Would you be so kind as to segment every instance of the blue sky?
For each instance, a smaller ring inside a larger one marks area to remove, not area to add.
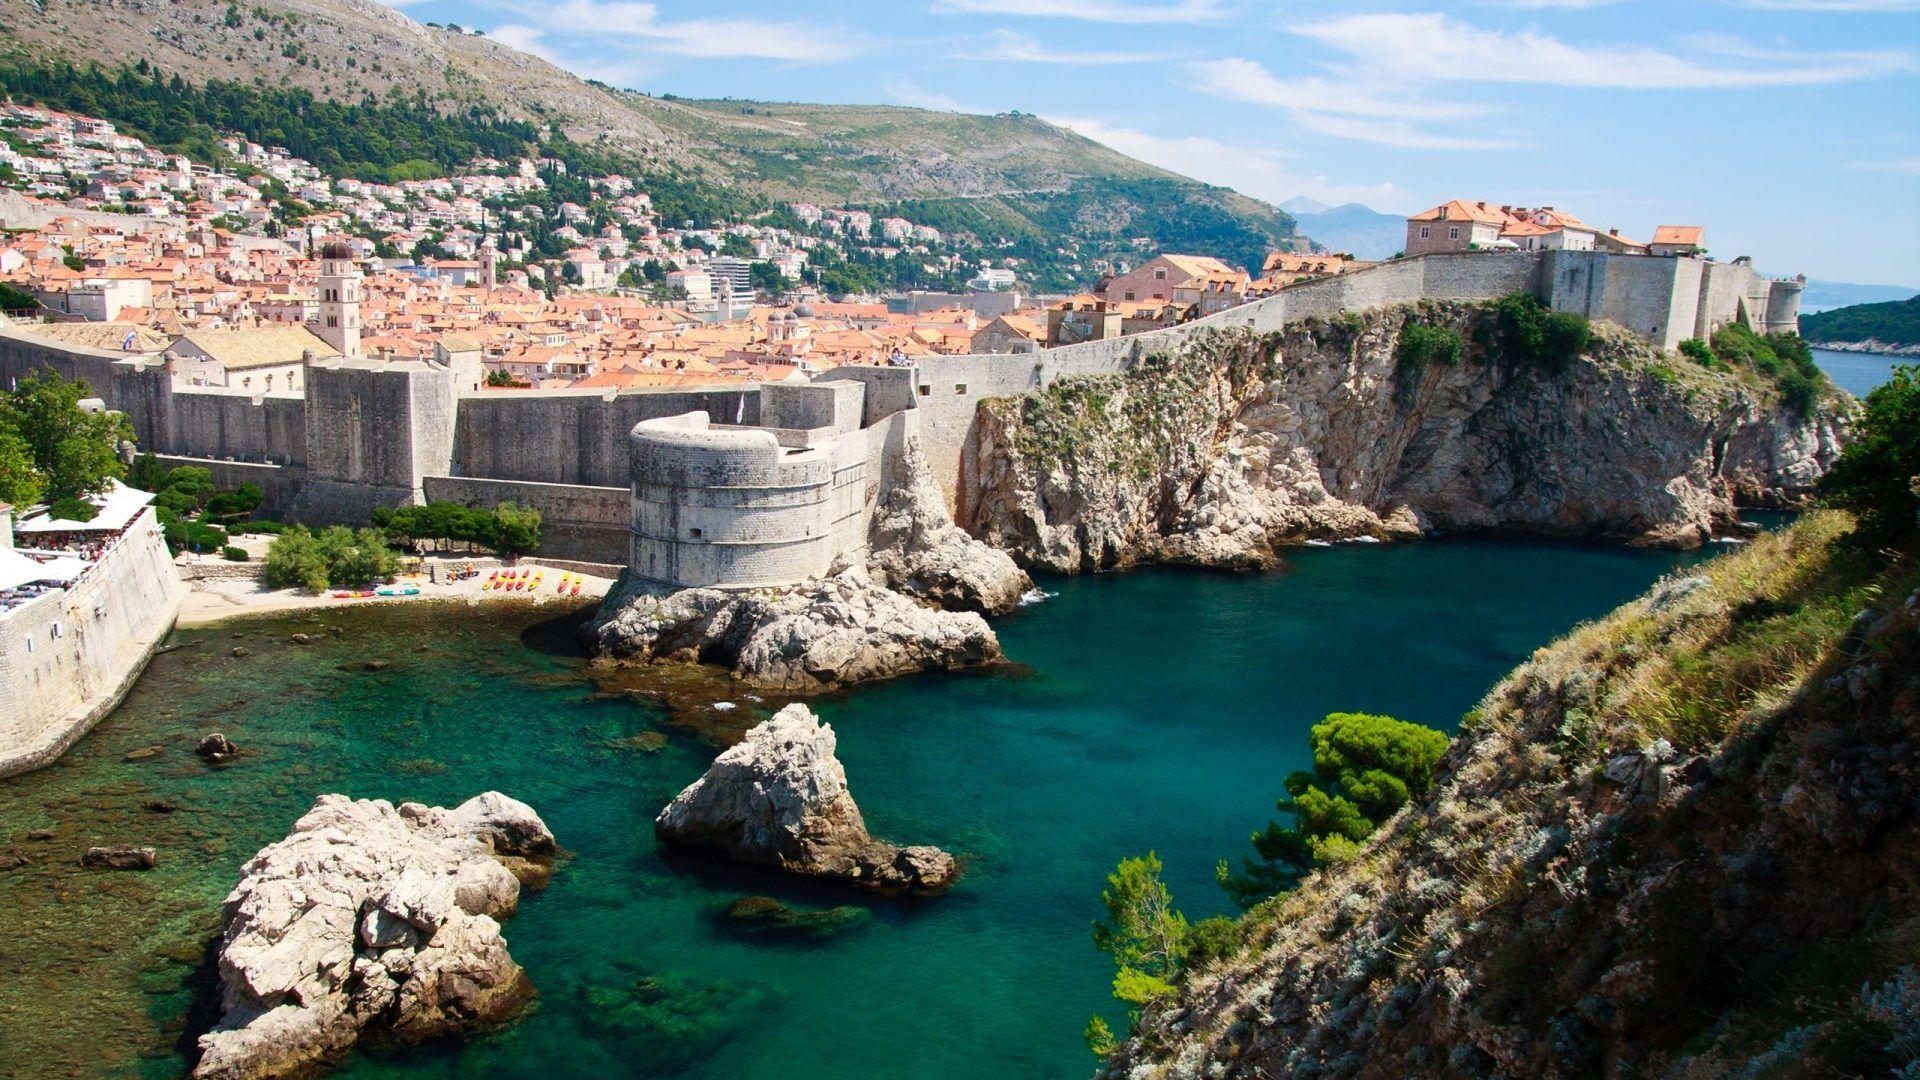
[[[416,20],[460,23],[617,86],[683,95],[915,105],[964,111],[1037,113],[1146,160],[1276,202],[1297,195],[1406,213],[1452,197],[1555,206],[1644,241],[1656,224],[1704,224],[1716,258],[1750,254],[1766,272],[1920,286],[1920,0],[1487,0],[1450,4],[1388,0],[865,0],[813,5],[761,0],[629,2],[625,0],[410,0],[399,7]]]

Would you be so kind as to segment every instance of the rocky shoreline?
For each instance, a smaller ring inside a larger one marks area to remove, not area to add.
[[[1841,352],[1880,355],[1911,358],[1920,356],[1920,344],[1911,344],[1905,345],[1884,343],[1871,339],[1865,341],[1851,342],[1808,342],[1809,346],[1814,349]]]
[[[497,1028],[517,1016],[533,996],[531,983],[509,954],[497,920],[515,913],[523,884],[544,885],[555,846],[555,839],[531,808],[496,792],[487,792],[451,809],[322,795],[283,840],[266,847],[244,865],[240,882],[225,901],[221,937],[216,947],[223,1016],[199,1041],[195,1078],[240,1080],[296,1074],[336,1062],[363,1039],[409,1043]]]
[[[743,741],[720,754],[706,773],[678,795],[655,819],[655,835],[665,843],[719,851],[736,860],[775,867],[803,875],[832,879],[880,892],[925,894],[945,890],[958,876],[958,865],[950,854],[930,845],[902,847],[871,836],[849,791],[831,726],[821,722],[805,704],[792,704],[749,731]]]
[[[618,582],[597,614],[581,629],[581,641],[598,662],[618,664],[714,664],[727,668],[736,681],[761,689],[788,694],[815,694],[847,685],[918,672],[982,666],[1002,659],[998,638],[982,615],[1012,612],[1033,583],[1008,555],[980,542],[956,526],[917,446],[907,447],[891,488],[881,499],[870,532],[870,549],[866,560],[787,588],[741,591],[695,588],[672,591],[626,576]]]
[[[1453,363],[1403,367],[1397,356],[1401,332],[1412,324],[1456,330],[1471,344],[1486,315],[1480,305],[1428,301],[1337,318],[1304,320],[1270,336],[1234,329],[1196,338],[1177,354],[1149,359],[1124,374],[1063,379],[1036,393],[984,403],[963,459],[958,518],[968,531],[1029,567],[1067,574],[1164,562],[1232,569],[1268,568],[1290,544],[1364,536],[1411,540],[1434,531],[1515,532],[1685,549],[1737,528],[1736,504],[1787,505],[1804,496],[1839,453],[1845,427],[1837,408],[1824,402],[1804,418],[1747,383],[1652,348],[1622,330],[1595,325],[1592,344],[1562,372],[1520,367],[1475,344]]]

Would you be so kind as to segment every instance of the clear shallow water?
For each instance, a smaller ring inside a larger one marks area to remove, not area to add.
[[[1858,397],[1862,397],[1875,387],[1889,380],[1894,366],[1903,363],[1909,364],[1920,362],[1915,359],[1873,354],[1841,352],[1832,350],[1813,349],[1812,353],[1816,362],[1836,384]]]
[[[1044,1077],[1085,1075],[1093,1063],[1078,1035],[1090,1011],[1110,1008],[1107,967],[1088,939],[1104,875],[1120,857],[1157,849],[1179,904],[1194,918],[1226,909],[1211,867],[1244,851],[1247,832],[1267,819],[1286,772],[1307,765],[1306,729],[1329,710],[1376,710],[1448,728],[1515,662],[1580,620],[1606,612],[1692,556],[1546,543],[1466,540],[1301,550],[1287,572],[1255,577],[1165,570],[1044,582],[1057,596],[997,624],[1018,671],[901,681],[816,703],[836,729],[853,792],[878,835],[941,844],[972,860],[955,891],[928,903],[877,902],[750,869],[664,859],[651,838],[650,817],[709,761],[714,747],[680,730],[654,755],[608,745],[666,721],[660,707],[592,692],[561,628],[528,626],[533,616],[411,606],[183,632],[122,709],[58,766],[0,786],[0,838],[36,861],[0,876],[0,1063],[35,1060],[37,1075],[177,1074],[177,1036],[192,1023],[194,961],[241,861],[283,832],[319,791],[451,804],[492,786],[533,804],[572,853],[546,892],[527,897],[505,935],[542,994],[536,1011],[509,1030],[461,1045],[353,1061],[348,1076]],[[813,907],[852,902],[871,914],[837,936],[807,944],[738,938],[715,921],[715,910],[748,893]],[[154,843],[162,861],[152,874],[86,874],[70,865],[88,843]],[[193,739],[217,726],[252,751],[237,767],[212,771],[190,755]],[[288,644],[286,635],[330,621],[347,632],[311,647]],[[141,810],[154,797],[179,803],[173,815]],[[127,751],[160,744],[159,756],[126,763]],[[376,657],[394,661],[385,672],[351,670]],[[26,843],[25,832],[48,826],[56,840]],[[728,723],[754,719],[745,698]]]

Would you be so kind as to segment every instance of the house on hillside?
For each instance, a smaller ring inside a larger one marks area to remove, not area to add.
[[[1122,335],[1123,313],[1118,307],[1093,294],[1079,294],[1057,302],[1048,308],[1047,343],[1049,347],[1114,338]]]
[[[1650,247],[1651,254],[1662,257],[1692,256],[1705,254],[1704,228],[1699,226],[1657,225]]]
[[[1499,245],[1503,231],[1517,222],[1515,216],[1498,206],[1480,202],[1454,200],[1408,217],[1405,253],[1409,255],[1467,251]]]
[[[997,317],[974,331],[970,341],[969,352],[975,354],[1005,354],[1031,352],[1046,342],[1047,330],[1026,316],[1015,313]]]
[[[1206,296],[1213,296],[1214,304],[1234,292],[1226,283],[1237,277],[1239,284],[1237,292],[1243,298],[1248,275],[1215,258],[1195,255],[1159,254],[1131,271],[1109,279],[1100,290],[1099,298],[1111,303],[1181,300],[1180,291],[1188,293],[1183,302],[1198,303]]]

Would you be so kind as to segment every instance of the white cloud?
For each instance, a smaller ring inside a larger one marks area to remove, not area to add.
[[[1486,111],[1478,106],[1432,100],[1397,91],[1390,86],[1357,79],[1337,83],[1317,77],[1278,78],[1254,60],[1228,58],[1183,66],[1191,87],[1214,96],[1282,110],[1299,126],[1321,134],[1406,148],[1455,150],[1488,149],[1510,146],[1512,142],[1476,133],[1472,122]]]
[[[898,104],[930,110],[966,113],[984,112],[985,110],[971,108],[943,93],[929,90],[910,80],[902,78],[889,78],[883,82],[882,89],[889,99]]]
[[[1848,168],[1856,171],[1886,173],[1897,175],[1920,177],[1920,156],[1907,158],[1873,161],[1858,161],[1849,163]]]
[[[1285,156],[1269,148],[1192,136],[1165,137],[1091,118],[1042,116],[1049,123],[1069,129],[1137,159],[1211,183],[1228,186],[1243,193],[1276,203],[1301,194],[1331,204],[1361,201],[1375,206],[1400,204],[1405,198],[1391,183],[1368,185],[1337,182],[1323,175],[1296,175],[1287,165]]]
[[[1359,68],[1413,80],[1483,82],[1639,89],[1738,88],[1809,85],[1866,79],[1912,70],[1912,55],[1899,49],[1826,52],[1760,50],[1722,39],[1700,42],[1699,58],[1642,46],[1576,46],[1531,29],[1513,33],[1482,29],[1439,13],[1356,15],[1297,25],[1291,31],[1348,54]]]
[[[698,58],[748,57],[803,63],[823,63],[846,59],[872,49],[876,43],[860,33],[816,23],[718,19],[662,20],[656,4],[631,0],[567,0],[548,6],[515,5],[522,14],[540,24],[542,36],[628,39],[640,48]]]
[[[998,29],[989,33],[987,47],[963,55],[964,59],[984,61],[1006,61],[1074,65],[1099,65],[1151,62],[1166,59],[1165,53],[1082,50],[1063,52],[1049,50],[1034,38],[1005,29]]]
[[[1856,12],[1920,12],[1920,0],[1742,0],[1742,6],[1765,10],[1787,10],[1829,13]]]
[[[1119,0],[935,0],[931,10],[940,13],[957,13],[1047,17],[1120,24],[1192,23],[1217,21],[1229,14],[1221,0],[1170,0],[1166,3],[1130,3]]]

